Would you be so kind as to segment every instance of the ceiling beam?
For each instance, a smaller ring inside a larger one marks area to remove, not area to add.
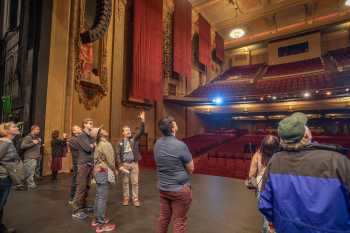
[[[271,4],[267,7],[263,7],[257,10],[251,12],[247,12],[247,14],[239,14],[236,18],[234,13],[233,15],[232,13],[232,17],[229,19],[219,22],[216,23],[215,26],[218,30],[223,30],[233,28],[233,27],[238,25],[242,25],[260,18],[265,17],[286,9],[300,5],[308,4],[310,2],[314,0],[292,0],[290,1],[285,1],[274,4]]]

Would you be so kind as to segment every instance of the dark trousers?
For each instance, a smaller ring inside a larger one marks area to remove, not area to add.
[[[5,232],[6,232],[6,228],[2,221],[3,219],[4,208],[6,204],[8,197],[10,193],[12,183],[9,177],[0,179],[0,233]]]
[[[76,194],[75,195],[74,200],[73,211],[76,212],[82,211],[86,206],[87,208],[87,201],[88,193],[90,188],[90,184],[92,176],[93,166],[89,164],[85,164],[81,165],[78,165],[77,186]]]
[[[70,200],[74,200],[75,195],[77,188],[77,184],[78,168],[78,164],[77,159],[73,157],[73,161],[72,174],[71,187],[70,196]]]
[[[187,214],[191,204],[192,200],[192,191],[190,186],[184,186],[181,191],[177,192],[168,192],[160,191],[160,215],[158,221],[157,233],[168,233],[168,225],[173,218],[173,233],[184,233],[186,228],[187,220]]]

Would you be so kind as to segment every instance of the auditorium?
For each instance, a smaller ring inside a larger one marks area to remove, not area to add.
[[[350,233],[350,0],[0,0],[0,233],[76,233],[97,232],[150,233]]]

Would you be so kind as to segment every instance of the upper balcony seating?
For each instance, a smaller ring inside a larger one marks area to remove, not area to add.
[[[317,58],[289,63],[274,65],[268,66],[268,68],[266,73],[263,77],[282,76],[286,76],[298,74],[314,72],[319,71],[324,71],[324,68],[320,57]]]
[[[332,56],[334,59],[336,63],[336,64],[339,68],[343,68],[347,66],[350,66],[350,47],[346,47],[348,48],[336,49],[338,50],[329,51],[328,54]]]

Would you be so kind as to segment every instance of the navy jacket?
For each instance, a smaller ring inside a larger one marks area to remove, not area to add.
[[[283,233],[350,233],[350,160],[345,156],[333,151],[304,148],[298,151],[282,151],[275,154],[268,165],[263,181],[259,204],[259,209],[267,219],[275,225],[276,232]]]

